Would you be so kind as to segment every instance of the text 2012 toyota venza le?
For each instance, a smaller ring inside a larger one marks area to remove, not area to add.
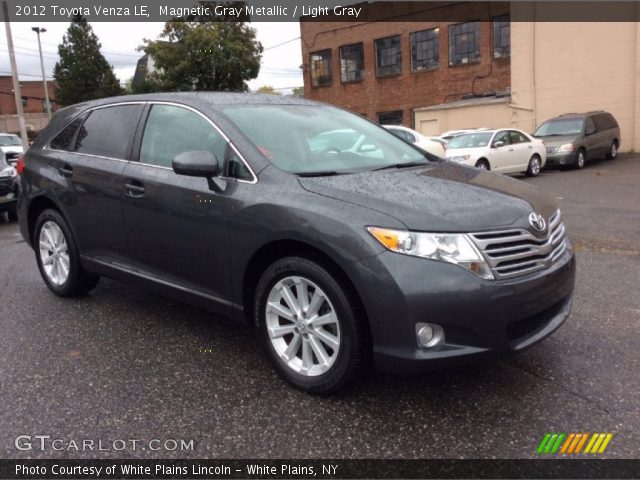
[[[547,336],[563,323],[570,313],[575,271],[574,257],[557,204],[549,196],[521,181],[454,164],[428,154],[365,119],[332,106],[302,100],[246,94],[186,93],[119,97],[75,105],[58,112],[17,166],[21,174],[19,217],[22,234],[33,247],[44,283],[60,297],[86,293],[104,276],[135,282],[256,326],[279,373],[297,387],[317,393],[334,391],[350,382],[372,358],[379,368],[402,373],[471,358],[484,352],[521,350]]]

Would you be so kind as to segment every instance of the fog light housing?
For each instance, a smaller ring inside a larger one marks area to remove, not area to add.
[[[444,331],[439,325],[427,323],[417,323],[415,327],[417,342],[420,347],[427,348],[431,348],[444,343]]]

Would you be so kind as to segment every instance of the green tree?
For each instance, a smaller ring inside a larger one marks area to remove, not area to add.
[[[276,95],[280,95],[280,94],[273,86],[269,85],[265,85],[260,87],[256,90],[256,93],[265,94]]]
[[[155,69],[149,76],[149,81],[163,91],[201,91],[205,90],[222,91],[248,91],[247,81],[258,77],[263,48],[260,42],[256,40],[256,32],[243,21],[226,21],[220,18],[184,17],[166,23],[158,41],[144,40],[145,45],[139,47],[153,58]],[[241,5],[236,1],[233,5]]]
[[[77,15],[73,19],[61,43],[58,47],[59,60],[54,67],[54,77],[57,85],[55,92],[57,101],[63,105],[69,105],[83,101],[117,95],[124,93],[112,68],[100,51],[101,46],[96,35],[84,17]]]
[[[298,86],[300,87],[294,87],[291,94],[295,96],[304,96],[304,87],[302,86]]]

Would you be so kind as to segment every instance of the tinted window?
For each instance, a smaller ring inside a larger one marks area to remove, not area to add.
[[[604,113],[600,114],[594,116],[593,119],[595,122],[598,131],[601,131],[617,127],[617,124],[611,114]]]
[[[82,123],[85,117],[81,117],[76,119],[64,128],[50,143],[50,148],[57,150],[64,150],[68,151],[73,149],[72,143],[76,132]]]
[[[128,158],[128,148],[138,120],[143,105],[125,105],[103,108],[92,111],[78,132],[75,151],[83,153],[121,159]]]
[[[432,69],[438,68],[439,62],[439,28],[410,33],[411,55],[411,67],[412,71]]]
[[[591,117],[588,117],[586,121],[585,130],[585,134],[588,135],[595,133],[597,131],[595,123]]]
[[[221,169],[223,164],[227,145],[226,141],[214,127],[202,116],[188,109],[170,105],[153,105],[146,122],[140,153],[140,162],[148,164],[171,168],[173,158],[179,154],[189,151],[209,151],[217,157]]]
[[[530,141],[528,138],[521,133],[517,131],[510,131],[510,140],[512,144],[522,143],[526,143]]]
[[[397,74],[401,73],[402,69],[402,63],[401,42],[400,35],[376,40],[375,39],[376,62],[376,76],[383,76]]]
[[[449,26],[449,65],[454,65],[472,63],[480,60],[480,23],[476,21],[453,25]]]
[[[506,145],[510,144],[510,139],[509,132],[507,131],[503,131],[496,134],[493,140],[493,145],[500,141],[504,143]]]
[[[228,172],[228,176],[231,177],[249,181],[253,180],[253,176],[247,167],[237,154],[234,149],[230,148],[229,151]]]

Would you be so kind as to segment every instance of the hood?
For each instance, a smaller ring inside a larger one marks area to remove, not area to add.
[[[441,232],[471,232],[507,227],[529,228],[528,217],[533,210],[548,218],[558,209],[555,201],[540,190],[521,181],[500,175],[446,162],[428,166],[325,177],[309,177],[299,178],[300,185],[308,191],[372,209],[394,217],[411,230]]]
[[[20,145],[8,145],[6,146],[0,146],[0,150],[5,153],[23,153],[23,147]]]
[[[545,146],[550,147],[559,147],[564,144],[573,143],[577,142],[580,136],[581,135],[568,135],[554,136],[556,135],[541,137],[535,137],[535,138],[544,142]]]

